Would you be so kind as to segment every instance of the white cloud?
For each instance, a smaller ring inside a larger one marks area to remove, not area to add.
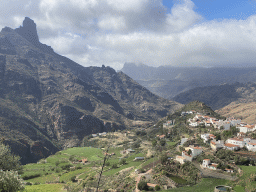
[[[153,66],[166,65],[199,65],[242,64],[246,63],[252,65],[256,63],[255,50],[256,52],[256,15],[250,17],[245,20],[220,20],[208,21],[196,12],[194,3],[190,0],[184,0],[172,7],[170,14],[166,12],[166,7],[164,7],[161,0],[58,0],[23,0],[19,1],[13,0],[8,0],[0,8],[0,26],[7,26],[15,28],[22,24],[23,17],[28,16],[36,22],[40,40],[45,43],[53,47],[56,52],[66,56],[85,66],[92,65],[109,65],[119,70],[125,62],[133,62],[149,64]]]

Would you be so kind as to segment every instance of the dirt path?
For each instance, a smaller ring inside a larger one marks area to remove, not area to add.
[[[201,176],[204,177],[209,177],[222,179],[229,180],[235,181],[234,180],[238,179],[238,177],[225,174],[217,172],[218,171],[206,169],[202,169],[198,163],[193,162],[193,163],[201,172]]]

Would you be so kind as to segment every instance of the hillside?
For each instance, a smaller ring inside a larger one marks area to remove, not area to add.
[[[243,120],[242,121],[246,122],[249,124],[256,124],[256,112],[255,114],[256,108],[256,102],[241,103],[237,102],[233,102],[228,105],[216,111],[218,113],[222,115],[222,116],[239,118]]]
[[[36,28],[36,24],[30,18],[26,17],[22,26],[16,29],[12,29],[8,27],[3,28],[0,34],[0,129],[0,137],[4,138],[5,142],[11,146],[14,153],[19,154],[22,158],[22,163],[35,162],[41,158],[46,157],[55,152],[66,147],[79,146],[84,136],[95,133],[117,129],[124,129],[132,125],[137,121],[154,121],[181,107],[181,104],[161,98],[153,94],[148,90],[140,85],[122,72],[117,72],[113,69],[109,67],[84,67],[67,58],[57,54],[51,47],[40,43]]]
[[[255,92],[256,84],[254,83],[235,83],[233,84],[228,84],[213,86],[198,87],[180,94],[174,97],[173,99],[178,102],[185,104],[192,101],[197,100],[204,102],[206,105],[210,106],[213,110],[219,109],[231,103],[236,101],[239,102],[251,102],[256,100],[256,90]]]

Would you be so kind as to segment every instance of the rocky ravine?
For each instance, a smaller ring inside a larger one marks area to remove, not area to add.
[[[9,144],[12,148],[14,152],[22,157],[22,163],[32,162],[56,152],[56,151],[65,147],[78,146],[83,137],[89,134],[116,129],[123,129],[137,120],[144,121],[153,121],[170,113],[182,106],[181,104],[161,98],[153,94],[126,75],[109,67],[84,67],[65,57],[61,56],[54,52],[51,47],[40,43],[37,33],[34,21],[26,17],[22,27],[14,30],[8,27],[3,28],[0,34],[0,137],[4,138],[4,142]]]

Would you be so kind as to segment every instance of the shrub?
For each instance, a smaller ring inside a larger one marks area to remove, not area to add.
[[[155,188],[156,192],[157,191],[161,189],[159,185],[156,185]]]
[[[70,170],[70,167],[73,165],[69,164],[64,164],[66,165],[62,165],[61,168],[63,170]]]
[[[26,185],[32,185],[32,183],[31,182],[27,182]]]
[[[148,189],[147,182],[145,181],[140,181],[138,184],[138,189],[141,190],[147,190]]]
[[[72,182],[76,182],[76,176],[72,176],[71,179]]]
[[[40,182],[35,182],[34,185],[40,185]]]
[[[17,172],[11,171],[4,171],[0,170],[0,188],[1,192],[10,192],[14,191],[23,190],[24,188],[22,184],[22,181],[18,176]]]
[[[112,168],[117,168],[117,164],[115,162],[112,166]]]
[[[55,170],[56,173],[60,173],[61,172],[61,168],[58,168],[58,166]]]
[[[110,164],[111,163],[107,162],[106,161],[105,166],[109,166]]]
[[[122,158],[120,161],[121,166],[122,165],[126,164],[126,159]]]

